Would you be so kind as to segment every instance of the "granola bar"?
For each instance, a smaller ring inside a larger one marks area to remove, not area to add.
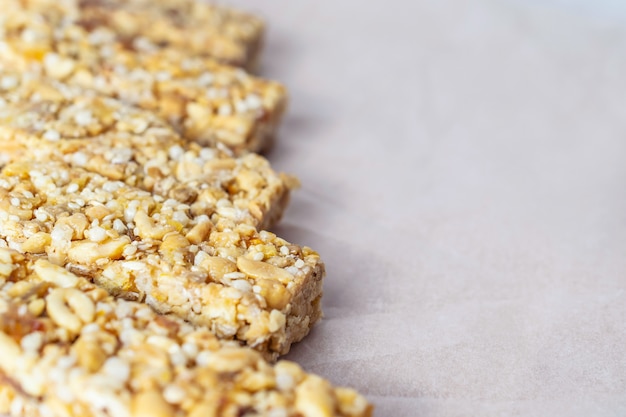
[[[193,213],[213,215],[218,209],[218,204],[231,206],[238,210],[239,220],[262,229],[268,228],[280,218],[289,198],[290,188],[295,180],[285,175],[274,172],[266,159],[255,154],[249,154],[236,158],[225,148],[207,148],[183,140],[171,126],[150,112],[136,108],[77,86],[69,86],[59,81],[43,79],[33,74],[0,73],[0,164],[16,160],[62,160],[74,166],[83,168],[169,198],[173,198],[189,205]]]
[[[53,262],[89,278],[110,292],[128,299],[145,301],[160,313],[172,313],[193,323],[207,327],[219,337],[235,339],[262,352],[271,359],[288,352],[291,344],[302,339],[321,316],[320,304],[324,266],[317,253],[309,248],[293,245],[269,232],[256,230],[253,226],[240,222],[237,208],[220,206],[215,216],[195,215],[187,204],[157,196],[100,175],[54,162],[27,162],[7,165],[0,176],[0,244],[25,253],[44,255]]]
[[[352,389],[335,387],[320,377],[306,373],[295,363],[282,361],[270,366],[257,352],[219,340],[206,329],[197,328],[175,317],[158,315],[144,304],[115,299],[93,284],[43,259],[35,260],[10,250],[0,249],[0,413],[11,416],[150,417],[264,416],[275,417],[363,417],[371,415],[371,407],[366,400]]]
[[[173,48],[186,51],[195,55],[210,56],[228,64],[253,69],[260,53],[264,31],[264,24],[259,18],[221,6],[212,5],[196,0],[79,0],[79,5],[81,17],[80,24],[92,28],[104,26],[114,31],[122,42],[133,44],[138,38],[147,39],[160,48]]]
[[[222,143],[239,154],[249,151],[258,152],[270,146],[287,101],[285,88],[278,83],[251,76],[241,69],[221,64],[210,58],[194,56],[185,50],[170,48],[160,48],[145,38],[130,45],[118,41],[116,33],[105,27],[90,28],[79,23],[80,12],[66,13],[62,3],[47,5],[48,1],[34,1],[6,0],[12,4],[0,18],[0,62],[7,68],[22,71],[37,71],[66,83],[80,85],[123,100],[137,106],[157,112],[188,139],[210,146]]]

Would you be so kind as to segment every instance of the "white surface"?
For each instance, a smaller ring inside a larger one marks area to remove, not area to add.
[[[357,387],[376,404],[378,416],[626,416],[626,63],[626,8],[621,2],[489,0],[399,1],[234,1],[230,3],[259,13],[269,21],[270,29],[262,74],[285,82],[291,90],[292,105],[276,148],[268,155],[277,168],[297,174],[303,183],[277,233],[286,238],[318,249],[327,263],[325,319],[288,357],[337,383]]]

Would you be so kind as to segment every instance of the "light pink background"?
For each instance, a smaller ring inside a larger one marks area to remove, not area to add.
[[[337,383],[358,388],[377,406],[377,416],[626,416],[626,9],[611,1],[421,0],[407,1],[235,0],[229,3],[258,13],[268,20],[270,28],[261,74],[287,83],[293,100],[276,148],[268,155],[277,168],[299,175],[303,183],[277,232],[287,239],[316,248],[327,262],[325,319],[288,357]]]

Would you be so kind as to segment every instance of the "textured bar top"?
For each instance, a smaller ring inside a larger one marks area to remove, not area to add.
[[[8,249],[0,249],[0,412],[9,416],[144,417],[266,416],[271,417],[367,417],[372,410],[365,399],[351,389],[334,387],[318,376],[306,373],[295,363],[282,361],[270,366],[256,351],[218,340],[213,334],[174,317],[158,315],[145,304],[115,299],[96,286],[43,259],[32,260]]]
[[[159,312],[175,314],[194,323],[204,325],[221,338],[236,339],[263,352],[269,359],[287,353],[292,343],[301,340],[321,317],[320,303],[324,266],[317,253],[308,248],[293,245],[269,232],[258,230],[238,218],[236,209],[224,205],[212,218],[204,214],[195,215],[187,204],[153,195],[147,192],[87,171],[56,162],[24,162],[7,165],[0,176],[0,243],[24,253],[44,254],[53,262],[88,277],[112,293],[128,299],[145,301]]]

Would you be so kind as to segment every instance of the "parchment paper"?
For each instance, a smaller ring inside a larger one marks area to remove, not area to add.
[[[270,28],[261,74],[284,81],[291,90],[291,107],[275,149],[268,155],[277,168],[298,175],[303,182],[277,232],[282,237],[318,249],[328,265],[324,304],[326,318],[305,341],[294,347],[289,358],[337,383],[357,388],[376,404],[377,416],[626,416],[626,36],[626,3],[617,1],[427,0],[233,1],[229,3],[265,16]]]

